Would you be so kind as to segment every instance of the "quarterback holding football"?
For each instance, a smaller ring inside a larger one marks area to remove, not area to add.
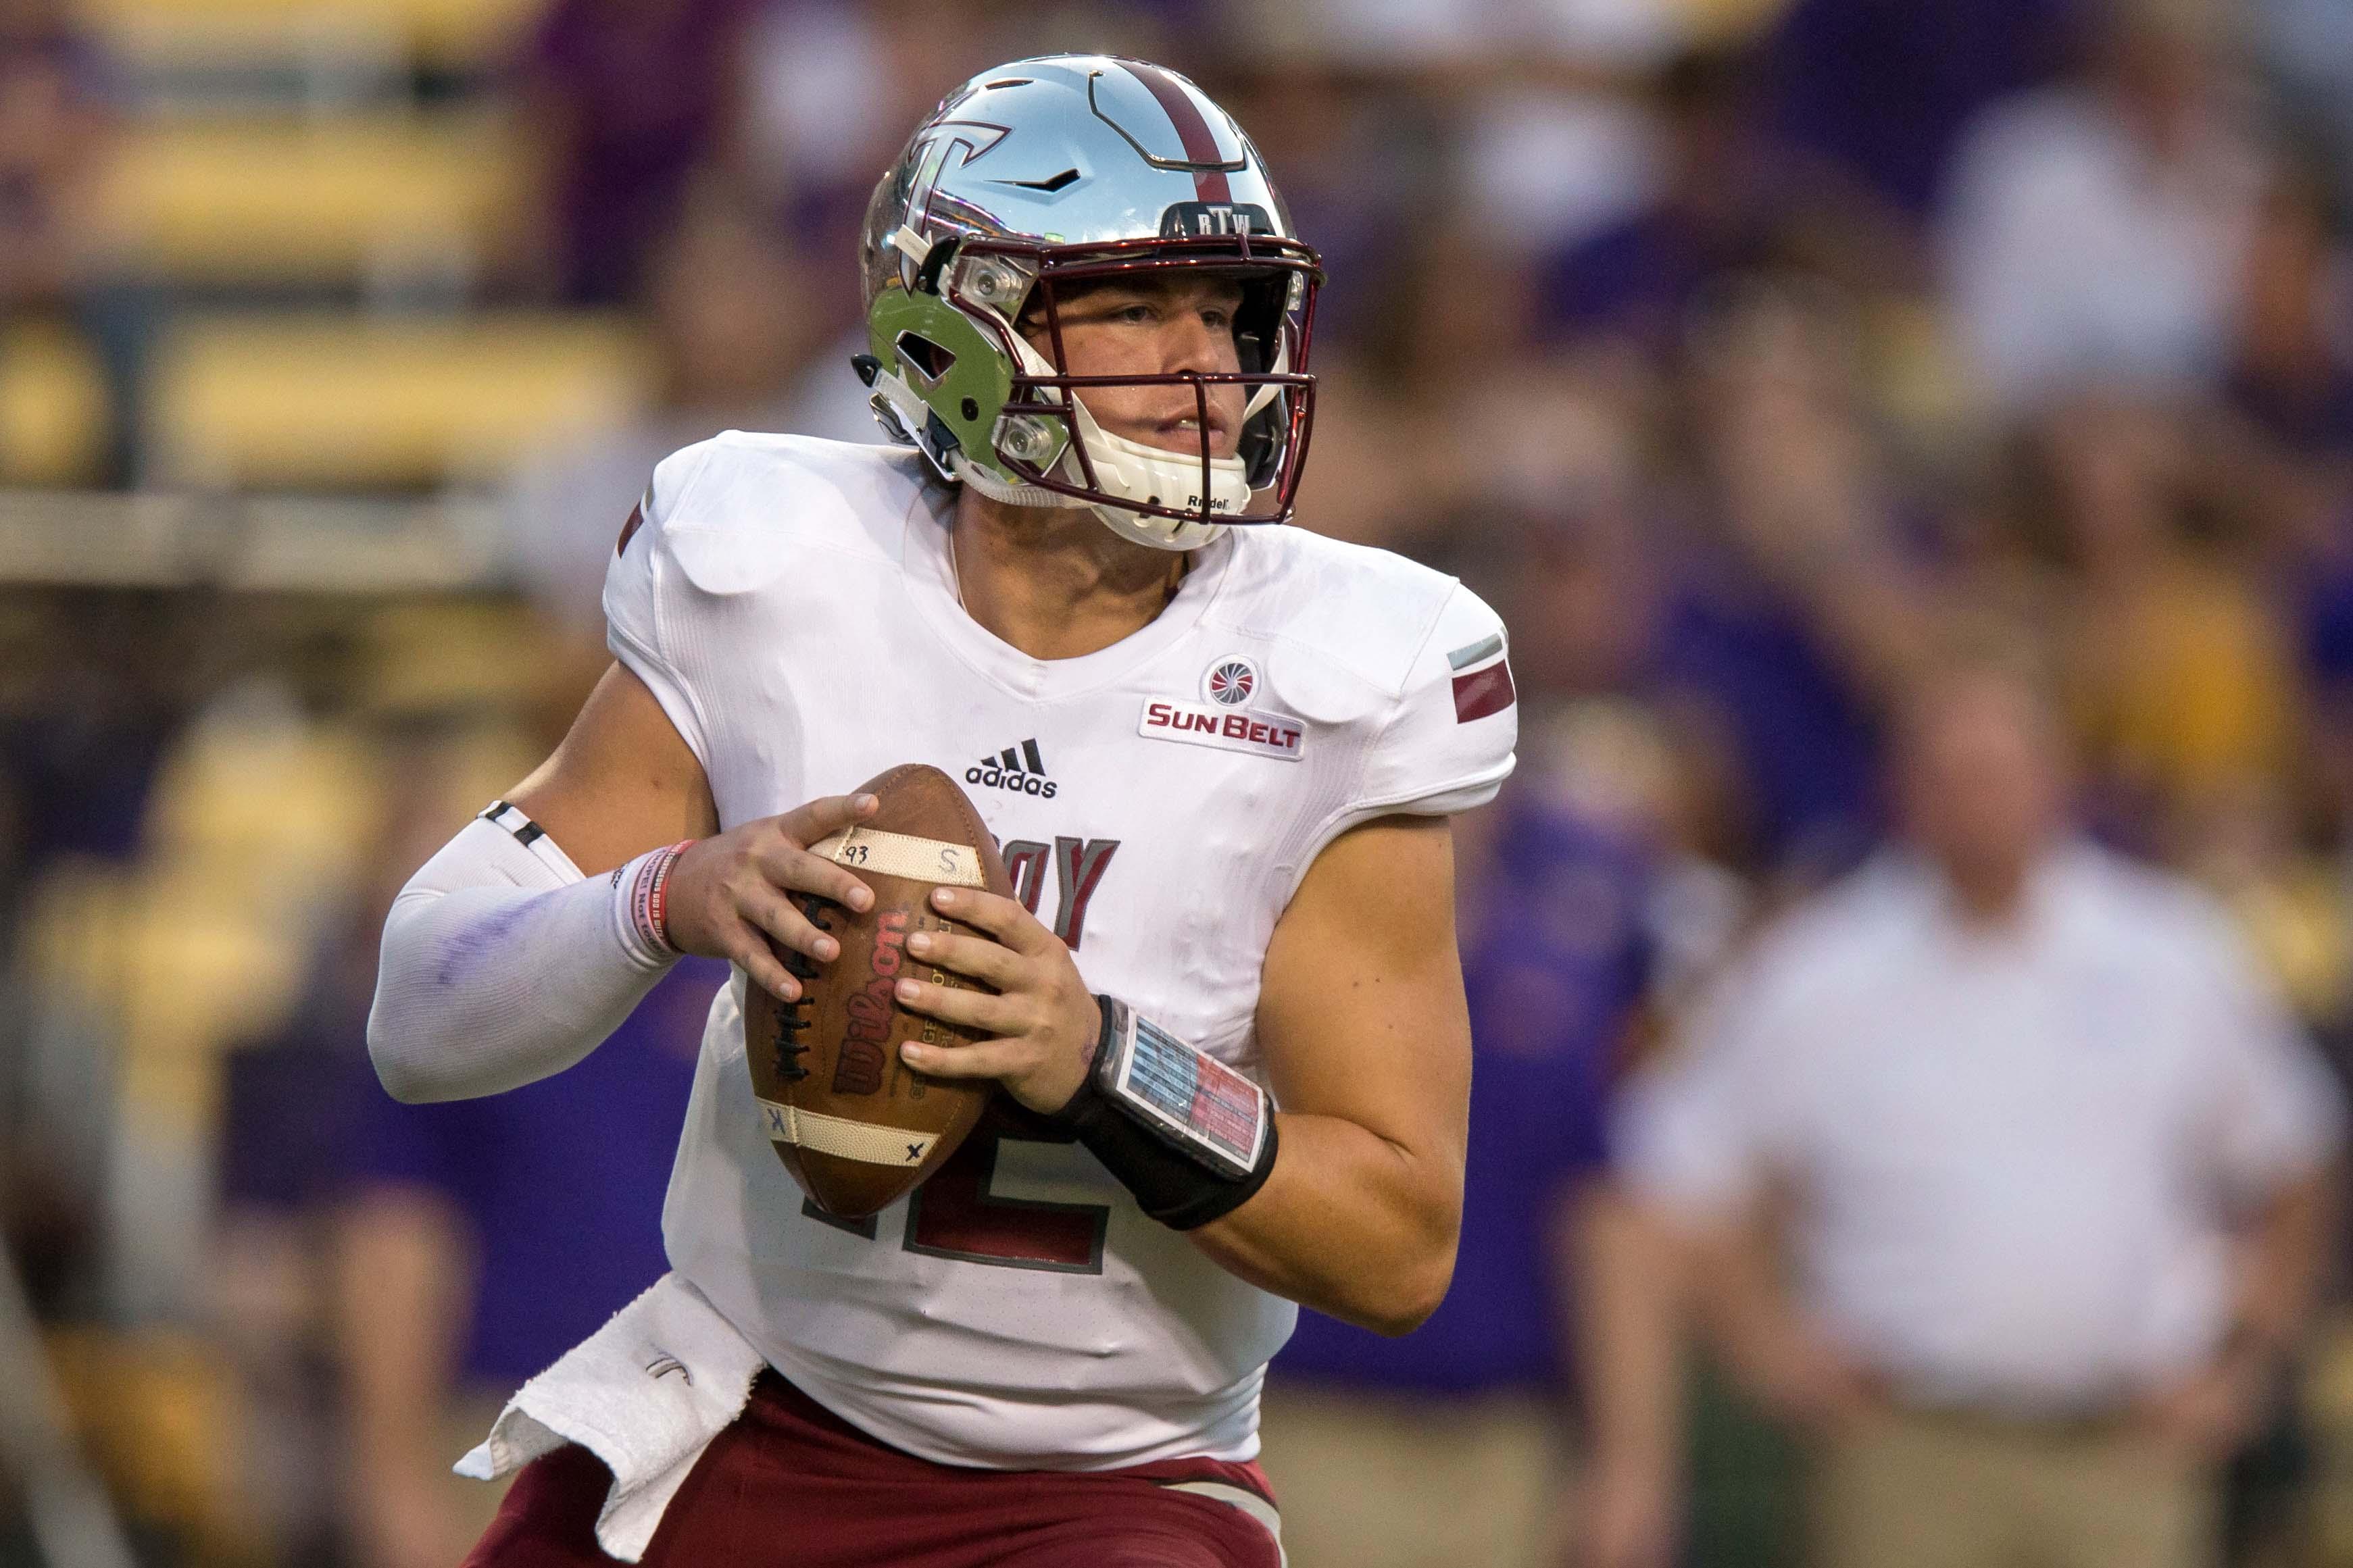
[[[731,432],[667,458],[621,533],[604,594],[614,663],[554,755],[420,869],[388,918],[369,1046],[386,1089],[415,1101],[492,1094],[563,1069],[597,1046],[681,952],[732,959],[737,972],[711,1011],[662,1220],[670,1273],[519,1394],[461,1470],[517,1479],[470,1563],[1106,1567],[1278,1564],[1280,1520],[1256,1458],[1259,1386],[1302,1304],[1388,1333],[1414,1327],[1446,1292],[1460,1221],[1471,1052],[1452,921],[1451,814],[1488,801],[1512,767],[1517,713],[1500,621],[1451,577],[1287,526],[1314,418],[1308,345],[1320,272],[1248,138],[1192,82],[1139,60],[1056,56],[986,72],[944,100],[876,188],[861,242],[871,352],[857,361],[892,445]],[[839,1013],[858,1039],[839,1065],[809,1076],[797,1029]],[[919,1137],[839,1108],[923,1100],[938,1114]],[[833,1099],[785,1103],[813,1075]]]

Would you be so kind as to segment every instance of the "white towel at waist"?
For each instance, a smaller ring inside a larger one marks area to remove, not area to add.
[[[505,1406],[486,1439],[457,1462],[456,1474],[485,1480],[501,1478],[568,1442],[585,1447],[606,1464],[615,1478],[596,1529],[604,1551],[628,1563],[639,1561],[670,1501],[710,1442],[742,1413],[764,1359],[695,1288],[672,1272],[664,1276],[588,1339],[524,1385]]]

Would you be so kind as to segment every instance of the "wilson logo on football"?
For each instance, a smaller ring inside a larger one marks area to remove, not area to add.
[[[1058,784],[1048,778],[1037,740],[1030,738],[967,769],[964,778],[967,784],[1007,790],[1043,799],[1053,799],[1058,792]]]

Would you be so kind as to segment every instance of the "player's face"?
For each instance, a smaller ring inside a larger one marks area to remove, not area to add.
[[[1141,376],[1178,373],[1232,374],[1240,369],[1234,322],[1243,297],[1240,284],[1211,275],[1183,274],[1107,283],[1067,293],[1057,300],[1066,375]],[[1202,450],[1200,407],[1189,384],[1090,387],[1080,395],[1104,430],[1154,447],[1196,455]],[[1231,457],[1237,450],[1248,394],[1240,384],[1220,384],[1208,387],[1208,448],[1212,457]],[[1023,332],[1050,360],[1053,352],[1042,310],[1025,314]]]

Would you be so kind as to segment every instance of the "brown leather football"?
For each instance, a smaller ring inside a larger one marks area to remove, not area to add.
[[[938,768],[909,763],[892,768],[860,787],[881,803],[871,819],[811,848],[854,871],[874,890],[875,901],[862,915],[815,896],[795,895],[805,915],[840,942],[840,954],[827,965],[776,949],[803,988],[800,1002],[788,1005],[754,984],[744,1011],[747,1062],[765,1131],[779,1158],[816,1205],[839,1218],[863,1218],[892,1204],[946,1161],[978,1120],[995,1086],[987,1081],[930,1079],[901,1060],[902,1043],[972,1041],[982,1037],[902,1009],[895,999],[895,982],[904,973],[957,989],[985,989],[976,982],[908,960],[904,939],[915,931],[971,930],[933,910],[928,897],[937,885],[970,886],[1010,897],[1013,889],[991,835],[960,786]]]

